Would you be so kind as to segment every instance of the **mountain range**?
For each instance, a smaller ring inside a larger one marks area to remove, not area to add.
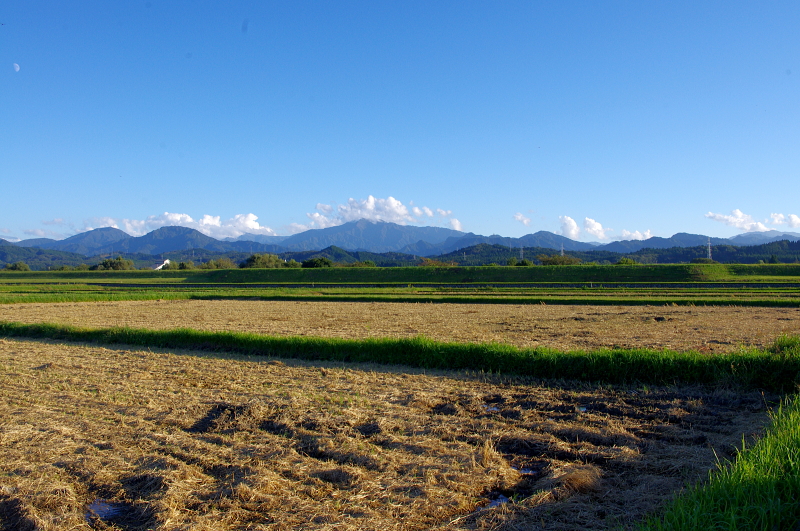
[[[393,252],[419,256],[438,256],[481,244],[500,245],[507,247],[533,247],[571,251],[606,251],[620,253],[633,253],[645,248],[660,249],[703,246],[710,241],[713,246],[724,245],[751,246],[782,240],[799,241],[800,233],[773,231],[744,233],[731,238],[709,238],[708,236],[678,233],[669,238],[653,237],[643,240],[624,240],[601,244],[576,241],[551,232],[541,231],[518,238],[505,237],[497,235],[486,236],[438,227],[423,227],[402,225],[386,222],[374,222],[362,219],[334,227],[310,230],[286,237],[245,234],[235,239],[219,240],[205,235],[194,229],[175,226],[160,228],[142,236],[134,237],[118,229],[107,227],[84,232],[62,240],[43,238],[29,239],[13,243],[0,239],[0,244],[74,253],[86,256],[135,253],[155,255],[176,251],[200,249],[217,252],[277,253],[319,250],[334,246],[350,251],[378,253]]]

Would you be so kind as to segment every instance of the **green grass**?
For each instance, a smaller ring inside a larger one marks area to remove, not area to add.
[[[29,279],[126,281],[179,280],[196,283],[255,283],[259,282],[280,283],[338,283],[342,282],[361,283],[473,283],[490,282],[494,283],[555,282],[684,282],[707,281],[745,281],[752,277],[761,280],[800,282],[800,264],[755,265],[690,264],[629,265],[628,266],[602,265],[515,267],[447,267],[439,268],[417,267],[375,268],[270,269],[195,270],[157,271],[80,271],[0,272],[0,282],[25,280]]]
[[[640,531],[696,530],[707,531],[796,531],[800,525],[800,396],[789,397],[772,417],[772,422],[765,434],[755,445],[739,452],[735,462],[722,464],[718,470],[711,473],[708,482],[689,489],[676,498],[660,515],[649,520],[640,527]]]
[[[19,303],[76,302],[136,300],[221,299],[250,299],[281,301],[325,301],[439,303],[554,304],[637,305],[723,305],[777,307],[800,307],[800,292],[797,288],[748,286],[731,288],[704,285],[699,287],[692,283],[663,287],[605,285],[590,283],[581,287],[562,287],[546,284],[536,287],[516,286],[455,285],[460,287],[431,286],[423,284],[395,284],[378,286],[316,287],[311,284],[266,288],[255,285],[228,283],[184,283],[182,277],[170,277],[165,281],[149,277],[131,281],[113,276],[108,279],[49,279],[36,278],[12,281],[6,277],[4,282],[0,281],[0,304]]]
[[[794,391],[800,381],[800,350],[795,347],[788,348],[776,347],[763,351],[752,350],[712,355],[690,352],[658,351],[643,349],[612,349],[586,352],[582,351],[562,352],[546,348],[525,349],[498,343],[474,344],[439,342],[423,337],[408,339],[383,338],[358,340],[306,337],[281,337],[235,332],[214,332],[189,329],[157,330],[122,328],[94,329],[51,324],[28,324],[0,321],[0,336],[18,336],[100,343],[114,343],[140,346],[213,350],[293,358],[396,364],[433,369],[461,369],[532,376],[539,378],[579,380],[617,384],[634,383],[665,385],[680,383],[768,390],[774,392]]]

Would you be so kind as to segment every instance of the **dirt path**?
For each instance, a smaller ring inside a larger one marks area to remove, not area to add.
[[[121,302],[0,305],[0,320],[31,322],[52,322],[91,326],[124,326],[150,328],[168,328],[187,327],[208,330],[245,331],[278,335],[304,335],[354,338],[377,337],[409,337],[421,334],[438,340],[466,342],[502,342],[524,347],[541,345],[566,350],[611,347],[641,347],[718,352],[735,350],[741,346],[765,346],[781,333],[800,333],[800,309],[734,307],[608,306],[379,303],[237,301],[127,301]]]

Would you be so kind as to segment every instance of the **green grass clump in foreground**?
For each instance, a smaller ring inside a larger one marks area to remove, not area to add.
[[[291,358],[394,364],[433,369],[471,370],[532,376],[539,378],[565,379],[612,383],[642,383],[664,385],[679,383],[759,389],[775,392],[794,391],[800,381],[800,342],[785,336],[769,351],[743,351],[726,354],[709,355],[696,352],[657,351],[644,349],[626,349],[562,352],[546,348],[523,349],[509,345],[494,343],[475,344],[438,342],[424,337],[403,339],[383,338],[356,340],[333,338],[295,337],[279,337],[237,332],[216,332],[187,329],[159,330],[120,328],[97,329],[51,324],[29,324],[0,321],[0,336],[17,336],[169,348],[202,349]]]
[[[712,472],[708,482],[692,488],[678,496],[660,516],[652,518],[640,527],[640,531],[695,530],[710,531],[739,531],[743,530],[762,531],[796,531],[800,522],[800,398],[796,395],[787,400],[772,417],[772,422],[765,434],[753,447],[740,451],[735,462]]]

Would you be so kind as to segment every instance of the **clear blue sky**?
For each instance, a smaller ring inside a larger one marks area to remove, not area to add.
[[[43,236],[59,238],[109,224],[139,234],[166,224],[190,225],[218,237],[250,232],[285,234],[362,217],[424,225],[457,226],[468,232],[517,236],[544,229],[590,240],[690,232],[723,237],[765,227],[800,232],[800,2],[620,1],[342,1],[228,2],[161,0],[48,2],[28,0],[0,6],[0,238],[11,239]]]

